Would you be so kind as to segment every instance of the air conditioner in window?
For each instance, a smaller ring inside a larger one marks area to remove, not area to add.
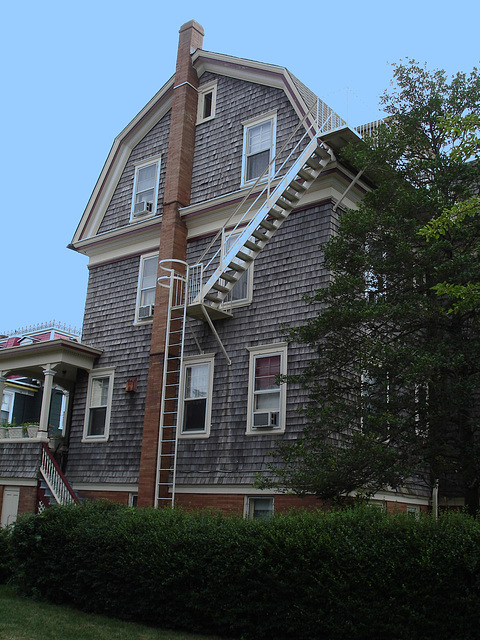
[[[153,203],[151,202],[142,201],[134,204],[134,209],[133,216],[135,217],[143,215],[147,213],[151,213],[153,210]]]
[[[154,305],[145,305],[147,306],[143,306],[139,307],[138,318],[140,319],[144,319],[149,318],[153,316],[154,309]]]
[[[257,429],[275,428],[279,427],[279,411],[266,411],[264,412],[258,412],[254,413],[253,418],[253,427]]]

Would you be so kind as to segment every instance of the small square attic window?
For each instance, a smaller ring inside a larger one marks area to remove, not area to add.
[[[197,124],[199,124],[212,119],[215,117],[217,84],[216,82],[202,86],[199,90],[198,96],[197,119]]]

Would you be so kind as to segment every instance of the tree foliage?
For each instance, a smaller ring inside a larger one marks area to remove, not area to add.
[[[304,326],[286,328],[289,338],[313,349],[314,357],[296,378],[309,392],[309,402],[305,409],[308,424],[300,440],[279,444],[270,463],[270,477],[260,481],[261,487],[275,487],[301,495],[311,493],[331,501],[354,491],[370,494],[384,487],[399,488],[416,481],[429,490],[436,479],[440,479],[440,494],[463,495],[473,511],[477,506],[480,474],[479,417],[480,345],[478,305],[468,305],[449,313],[457,299],[454,290],[438,287],[443,282],[454,288],[480,282],[479,260],[480,216],[465,214],[461,224],[433,230],[446,211],[454,212],[477,204],[479,187],[478,164],[469,161],[480,112],[480,75],[475,68],[470,75],[460,73],[449,80],[443,71],[431,71],[413,61],[394,66],[393,89],[381,98],[388,117],[372,137],[347,149],[344,158],[367,174],[375,188],[368,192],[358,210],[346,210],[340,217],[338,234],[325,246],[325,263],[332,275],[330,286],[314,292],[305,302],[318,312]],[[466,116],[471,128],[458,126]]]

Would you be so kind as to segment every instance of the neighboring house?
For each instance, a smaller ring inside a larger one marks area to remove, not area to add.
[[[256,475],[264,473],[268,454],[277,440],[294,439],[302,430],[305,421],[299,410],[306,398],[304,390],[293,383],[278,385],[277,375],[296,372],[311,355],[304,345],[288,344],[281,330],[281,323],[301,323],[313,312],[302,300],[302,295],[329,284],[330,275],[322,265],[321,245],[335,233],[341,207],[355,208],[370,184],[338,159],[340,149],[349,142],[360,142],[362,130],[353,130],[285,68],[203,51],[203,28],[193,21],[181,27],[176,73],[117,137],[70,246],[89,257],[89,280],[82,337],[85,362],[73,370],[75,387],[67,433],[68,454],[63,471],[80,497],[104,497],[138,506],[178,504],[190,508],[207,506],[258,517],[294,506],[318,504],[316,500],[261,492],[253,487]],[[385,492],[377,496],[378,504],[416,510],[429,506],[429,495],[417,486],[401,492]]]
[[[9,428],[0,427],[0,497],[1,527],[15,521],[18,513],[41,510],[53,502],[65,502],[76,500],[71,489],[62,477],[58,463],[53,458],[50,447],[54,449],[59,460],[64,459],[66,452],[63,443],[68,441],[68,430],[71,401],[78,369],[83,367],[90,370],[101,351],[81,344],[78,330],[55,323],[48,323],[15,331],[0,337],[0,370],[1,424],[8,424]],[[28,423],[36,423],[37,427],[27,429]]]

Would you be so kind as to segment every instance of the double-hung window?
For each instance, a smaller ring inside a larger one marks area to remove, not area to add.
[[[266,170],[275,154],[276,122],[276,118],[274,114],[260,119],[255,119],[244,124],[243,160],[242,167],[242,184],[252,181],[263,175],[264,179],[268,178]],[[270,169],[270,175],[273,175],[274,170],[273,165]]]
[[[268,346],[249,348],[250,354],[249,387],[247,433],[261,434],[270,431],[284,431],[285,427],[286,399],[286,385],[280,381],[280,376],[285,375],[287,370],[287,348],[285,343]]]
[[[94,440],[102,440],[103,441],[108,439],[110,416],[113,388],[114,374],[112,370],[96,370],[90,374],[88,388],[83,441]]]
[[[214,355],[201,355],[203,356],[185,358],[183,372],[183,396],[181,420],[181,436],[186,437],[208,437],[210,430],[213,377],[213,363]]]
[[[160,158],[156,158],[136,166],[131,214],[132,220],[138,220],[143,217],[155,214],[157,208],[158,188],[160,165]]]
[[[137,298],[136,321],[142,322],[149,319],[153,316],[157,278],[158,260],[158,254],[142,256],[140,262],[139,278],[138,285]]]

